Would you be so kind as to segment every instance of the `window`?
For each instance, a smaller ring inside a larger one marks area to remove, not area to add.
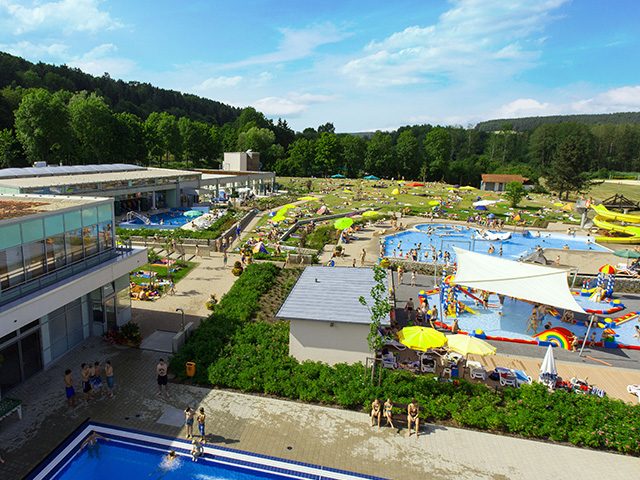
[[[129,280],[128,276],[124,276],[119,278],[115,280],[116,298],[116,310],[119,314],[123,310],[131,307],[130,290]]]
[[[97,207],[93,207],[91,208],[84,208],[82,211],[82,226],[89,226],[98,223]]]
[[[19,245],[1,250],[0,253],[0,288],[5,289],[23,282],[24,280],[24,271],[22,251],[22,247]]]
[[[56,269],[60,268],[66,264],[66,255],[64,234],[58,234],[47,238],[45,241],[46,258],[48,271],[50,272]]]
[[[101,251],[113,248],[113,230],[111,222],[103,222],[98,225],[98,235],[99,247]]]
[[[36,278],[43,275],[46,272],[45,263],[44,240],[40,240],[23,245],[23,251],[25,270],[27,280]]]
[[[21,224],[22,238],[22,243],[27,243],[32,242],[38,240],[42,240],[44,237],[44,233],[43,222],[41,218],[36,220],[26,221]]]
[[[81,228],[81,211],[71,211],[73,212],[68,212],[64,214],[65,230],[69,231],[74,230]]]
[[[98,248],[97,225],[92,225],[83,228],[83,241],[85,253],[85,256],[89,256],[98,252]]]
[[[65,236],[65,240],[66,250],[68,257],[69,261],[74,262],[82,259],[84,254],[83,253],[83,240],[82,229],[78,228],[78,229],[66,232]]]

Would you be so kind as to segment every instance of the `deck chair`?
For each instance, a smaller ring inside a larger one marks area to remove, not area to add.
[[[511,386],[516,387],[517,385],[517,378],[515,374],[513,372],[509,371],[502,371],[500,372],[499,373],[499,382],[501,386]]]
[[[382,364],[383,368],[397,369],[397,362],[396,357],[391,353],[389,353],[382,356]]]
[[[487,376],[487,372],[483,366],[471,366],[473,367],[469,367],[470,377],[472,379],[477,379],[486,380]]]
[[[420,359],[420,371],[423,373],[436,373],[436,361],[432,356],[428,355],[422,355]]]

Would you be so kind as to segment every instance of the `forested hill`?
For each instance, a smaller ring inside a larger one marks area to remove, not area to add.
[[[478,123],[475,128],[481,131],[490,132],[502,130],[507,124],[509,130],[522,131],[531,131],[543,124],[554,124],[567,122],[571,122],[589,125],[608,124],[618,125],[625,124],[640,124],[640,112],[618,112],[620,113],[600,114],[560,115],[537,117],[529,117],[491,120]]]
[[[78,69],[41,63],[34,64],[24,59],[0,51],[0,89],[7,87],[15,89],[20,87],[27,88],[41,87],[53,92],[58,90],[95,92],[107,100],[113,112],[125,112],[132,113],[143,119],[153,112],[166,112],[178,117],[187,117],[193,120],[220,125],[233,121],[240,115],[241,109],[194,95],[155,87],[148,83],[126,82],[110,78],[108,74],[98,77],[87,74]],[[0,95],[0,128],[10,128],[13,124],[11,113],[17,106],[12,105],[6,95]]]

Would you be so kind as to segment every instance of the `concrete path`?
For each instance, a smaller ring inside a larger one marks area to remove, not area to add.
[[[184,385],[169,384],[170,398],[161,398],[155,395],[156,390],[154,369],[158,354],[141,350],[110,346],[98,339],[91,339],[71,352],[49,369],[36,375],[9,394],[24,401],[24,419],[8,418],[1,423],[0,443],[5,464],[0,464],[0,478],[10,480],[20,478],[32,468],[52,449],[87,418],[115,425],[171,436],[184,435],[184,428],[176,423],[180,413],[186,406],[203,406],[208,414],[209,439],[211,443],[248,451],[401,480],[462,479],[542,479],[575,478],[600,480],[614,474],[621,478],[635,478],[640,468],[639,458],[459,429],[430,425],[424,428],[420,437],[406,438],[406,431],[371,428],[367,414]],[[110,358],[114,366],[117,386],[115,398],[95,400],[71,410],[66,406],[62,379],[64,368],[72,367],[77,381],[79,364],[84,361]]]

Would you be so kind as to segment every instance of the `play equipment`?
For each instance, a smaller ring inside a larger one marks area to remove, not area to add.
[[[581,296],[588,296],[593,302],[600,302],[607,298],[612,299],[615,283],[615,278],[616,268],[608,264],[604,264],[599,270],[597,277],[589,281],[585,280],[583,283],[580,293]]]
[[[465,311],[474,314],[478,313],[462,302],[458,300],[459,293],[463,293],[478,302],[483,303],[479,298],[472,294],[467,289],[455,284],[455,279],[454,275],[448,275],[443,278],[440,289],[440,301],[442,305],[443,312],[447,316],[456,318],[461,312]]]
[[[613,319],[612,318],[611,323],[615,324],[615,326],[618,326],[635,319],[640,317],[640,312],[636,311],[634,311]]]
[[[598,205],[591,205],[591,207],[597,214],[593,221],[596,226],[607,231],[623,234],[627,236],[619,236],[613,237],[603,236],[595,237],[597,242],[613,243],[636,244],[640,243],[640,215],[622,214],[610,211],[603,204]],[[610,222],[621,222],[619,224]]]
[[[555,327],[544,331],[534,336],[538,341],[547,342],[558,347],[570,350],[572,342],[575,336],[572,332],[567,329],[563,327]]]

